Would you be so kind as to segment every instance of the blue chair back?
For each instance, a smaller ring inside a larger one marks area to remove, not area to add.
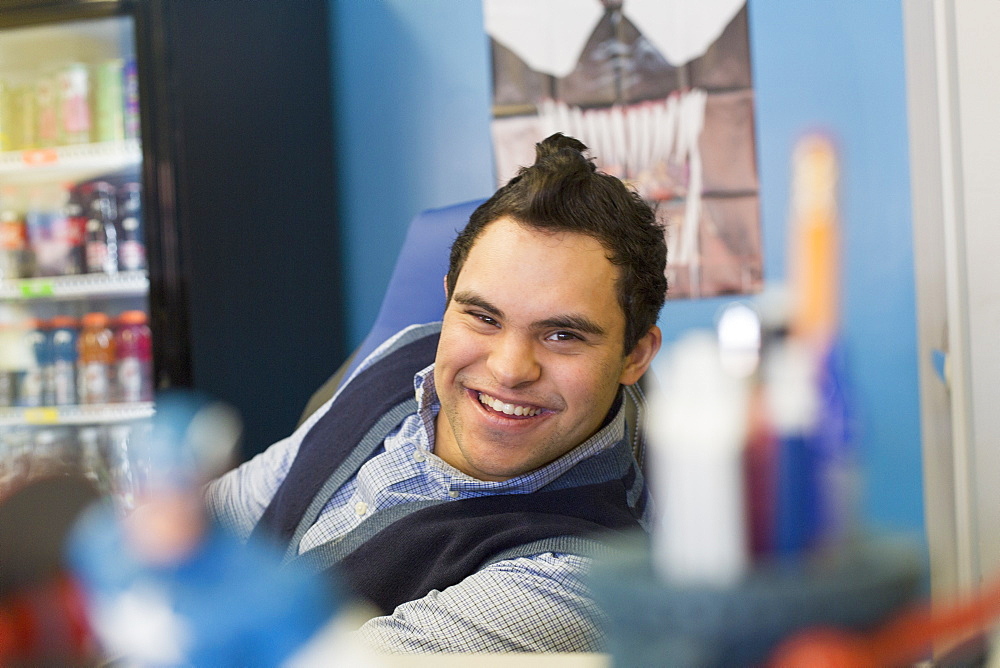
[[[311,398],[301,418],[300,422],[334,394],[337,388],[371,352],[397,332],[409,325],[433,322],[442,319],[446,303],[443,282],[448,266],[450,247],[458,233],[467,223],[471,214],[484,200],[476,200],[420,212],[411,221],[375,321],[369,332],[348,360]]]

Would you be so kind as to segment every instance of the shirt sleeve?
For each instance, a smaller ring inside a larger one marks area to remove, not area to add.
[[[244,541],[248,538],[286,475],[296,455],[302,437],[297,433],[274,444],[248,461],[208,484],[205,489],[205,499],[209,514],[224,527],[232,531]]]
[[[357,633],[364,644],[379,652],[388,653],[443,652],[456,653],[481,652],[593,652],[603,650],[602,616],[583,580],[591,560],[575,555],[551,552],[494,563],[444,591],[433,590],[423,598],[400,605],[392,614],[368,620]]]

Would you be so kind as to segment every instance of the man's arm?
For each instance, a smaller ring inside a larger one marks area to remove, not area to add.
[[[210,514],[225,527],[235,533],[242,541],[247,539],[285,477],[297,453],[301,435],[297,433],[276,443],[247,462],[210,483],[205,490],[205,501]]]
[[[358,634],[363,643],[380,652],[395,653],[431,652],[554,652],[601,651],[604,637],[601,628],[601,614],[582,580],[590,560],[576,555],[545,553],[537,555],[498,562],[441,591],[433,591],[423,598],[401,605],[390,615],[374,618],[362,626]]]

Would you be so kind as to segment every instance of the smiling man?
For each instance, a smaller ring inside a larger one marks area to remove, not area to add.
[[[453,245],[445,286],[448,302],[442,323],[409,327],[374,351],[336,395],[291,436],[209,486],[208,501],[217,519],[246,538],[278,539],[291,559],[334,571],[385,613],[368,621],[358,632],[372,647],[391,652],[595,651],[603,648],[599,614],[583,582],[594,547],[611,534],[647,527],[646,489],[627,434],[622,388],[640,380],[661,345],[661,335],[655,324],[665,296],[665,242],[651,208],[618,179],[596,171],[579,141],[557,134],[538,144],[536,163],[526,168],[475,211]]]

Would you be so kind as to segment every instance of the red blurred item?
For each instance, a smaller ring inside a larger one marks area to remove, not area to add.
[[[96,647],[85,610],[82,592],[75,580],[62,573],[51,582],[14,593],[4,601],[0,601],[0,666],[47,665],[85,665],[94,659]]]
[[[770,664],[772,668],[812,668],[825,666],[832,668],[868,668],[872,666],[897,666],[908,665],[926,655],[934,642],[953,640],[968,634],[985,632],[1000,615],[1000,580],[997,580],[970,598],[945,607],[935,609],[926,605],[904,612],[869,634],[861,634],[835,629],[811,629],[795,635],[776,649]]]

